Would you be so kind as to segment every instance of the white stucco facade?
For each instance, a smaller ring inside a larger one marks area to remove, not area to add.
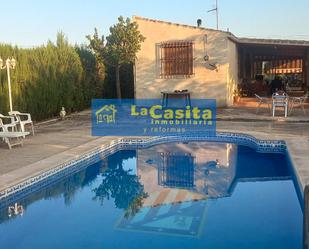
[[[217,100],[217,106],[224,106],[231,105],[233,101],[233,92],[238,81],[237,45],[230,39],[232,34],[227,32],[176,24],[148,19],[140,17],[133,17],[133,21],[138,23],[140,32],[147,38],[142,44],[141,49],[138,53],[135,68],[135,96],[137,99],[146,98],[161,98],[161,91],[189,90],[191,94],[191,98],[211,98]],[[160,77],[158,65],[158,55],[157,50],[158,44],[172,41],[192,41],[194,45],[193,58],[193,68],[194,74],[189,77],[165,78]],[[204,57],[206,53],[209,56],[209,60],[205,62]],[[217,65],[217,71],[212,67],[212,65]]]

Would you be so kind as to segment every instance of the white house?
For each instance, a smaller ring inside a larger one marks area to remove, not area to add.
[[[233,96],[240,83],[249,83],[253,91],[266,90],[267,80],[277,74],[286,74],[289,81],[298,78],[298,84],[303,88],[309,84],[309,41],[274,40],[238,38],[229,32],[200,27],[191,26],[134,16],[132,20],[138,23],[139,29],[146,39],[137,55],[135,67],[135,98],[161,98],[161,91],[172,92],[179,90],[188,90],[192,98],[212,98],[217,100],[217,106],[224,106],[233,104]],[[266,81],[257,87],[254,83],[258,75],[263,75]]]

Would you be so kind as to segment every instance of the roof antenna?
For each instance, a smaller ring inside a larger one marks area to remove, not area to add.
[[[219,30],[219,24],[218,9],[218,0],[216,0],[216,7],[206,12],[211,12],[215,11],[216,13],[216,22],[217,30]]]

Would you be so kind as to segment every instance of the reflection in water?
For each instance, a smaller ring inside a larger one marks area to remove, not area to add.
[[[17,207],[21,204],[26,211],[23,217],[12,215],[12,219],[8,219],[8,207],[13,205],[15,214],[15,200],[0,211],[0,244],[3,248],[40,249],[49,241],[50,248],[69,248],[82,249],[85,244],[91,248],[103,248],[136,249],[145,248],[150,249],[159,248],[164,249],[180,247],[184,249],[195,248],[255,248],[297,248],[300,235],[301,213],[293,185],[291,172],[283,154],[259,154],[248,148],[229,144],[221,144],[202,142],[191,142],[189,143],[169,143],[141,149],[120,151],[85,169],[38,191],[21,200],[18,200]],[[255,243],[257,237],[264,238],[259,243]],[[31,224],[31,233],[26,232],[29,228]]]
[[[167,152],[169,153],[160,152],[160,163],[158,166],[158,177],[159,181],[158,184],[164,186],[170,187],[187,188],[194,188],[194,158],[191,154],[181,153],[173,153]]]
[[[251,149],[230,144],[215,144],[199,142],[197,143],[192,142],[190,143],[178,143],[158,145],[147,149],[137,150],[138,158],[137,165],[138,173],[144,185],[145,191],[150,195],[142,202],[142,208],[138,214],[130,219],[124,219],[118,224],[118,228],[123,229],[144,231],[158,233],[164,233],[191,236],[197,236],[199,234],[207,208],[207,199],[216,199],[231,196],[235,187],[238,182],[277,180],[282,180],[291,179],[291,173],[287,165],[274,164],[272,160],[268,160],[256,153],[253,154]],[[251,163],[253,159],[256,163]]]
[[[23,206],[17,203],[16,202],[13,206],[9,206],[8,211],[8,217],[16,216],[21,215],[19,216],[23,216],[24,212],[24,210]]]
[[[223,197],[229,195],[228,191],[234,179],[237,159],[237,146],[222,144],[214,144],[198,142],[191,143],[172,143],[159,145],[137,151],[137,166],[138,174],[144,185],[145,191],[150,194],[143,202],[142,207],[139,213],[129,219],[122,219],[118,225],[118,229],[145,231],[149,232],[174,235],[199,236],[201,231],[207,209],[207,199]]]
[[[54,198],[62,198],[66,206],[70,206],[74,202],[74,198],[77,193],[79,189],[89,186],[96,179],[98,175],[106,170],[106,166],[103,160],[89,167],[64,179],[60,179],[56,182],[36,192],[34,192],[30,195],[18,201],[22,205],[24,210],[33,203],[40,200],[44,199],[46,200]],[[8,220],[8,207],[13,204],[8,203],[8,205],[6,208],[0,209],[0,224]],[[18,216],[11,216],[14,218]]]
[[[125,170],[123,167],[123,161],[136,156],[136,151],[127,151],[124,154],[122,150],[110,156],[107,160],[108,169],[102,174],[103,178],[102,183],[98,187],[93,190],[95,194],[94,199],[99,199],[103,205],[104,199],[108,200],[111,198],[113,199],[116,207],[120,209],[126,209],[125,218],[131,216],[138,212],[143,203],[144,198],[148,197],[148,194],[144,192],[143,185],[139,181],[138,176],[130,169]]]
[[[141,178],[146,191],[151,194],[160,192],[164,189],[187,189],[187,194],[182,196],[183,199],[179,199],[176,201],[188,201],[229,196],[229,189],[234,180],[236,170],[237,158],[237,146],[229,144],[214,144],[203,142],[192,142],[190,143],[175,143],[159,145],[146,149],[138,150],[138,174]],[[158,183],[153,181],[158,177]]]

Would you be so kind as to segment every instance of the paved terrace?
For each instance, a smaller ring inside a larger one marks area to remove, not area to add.
[[[10,151],[5,144],[0,143],[0,190],[13,185],[27,178],[38,174],[52,168],[65,161],[73,159],[82,153],[102,144],[110,142],[117,137],[104,137],[98,138],[90,136],[90,111],[85,111],[70,116],[64,121],[52,120],[48,122],[35,124],[36,135],[27,137],[24,143],[24,147],[15,147]],[[309,110],[305,116],[301,111],[286,119],[282,118],[272,118],[269,113],[266,107],[259,114],[255,114],[255,108],[249,107],[237,107],[235,108],[219,109],[217,127],[218,131],[225,131],[245,133],[252,135],[259,139],[282,139],[286,141],[297,173],[303,188],[309,181]]]

